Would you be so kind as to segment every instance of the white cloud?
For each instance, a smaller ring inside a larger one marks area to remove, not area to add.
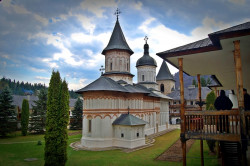
[[[139,2],[135,2],[131,4],[132,6],[133,7],[137,10],[141,10],[143,5],[142,2],[138,1]]]
[[[90,81],[91,80],[86,79],[80,79],[78,82],[74,83],[69,83],[68,86],[70,90],[78,90],[86,86],[86,84],[87,86]]]
[[[240,4],[241,5],[245,4],[245,0],[229,0],[229,2],[236,4]]]
[[[32,67],[30,67],[31,70],[37,72],[48,72],[44,69],[39,69]]]
[[[102,0],[100,1],[86,0],[81,3],[81,8],[84,10],[88,10],[88,11],[93,13],[94,14],[98,17],[103,17],[104,8],[111,7],[116,7],[117,5],[115,1],[116,0]]]
[[[96,25],[91,22],[94,21],[90,18],[83,15],[78,14],[74,16],[78,17],[77,18],[81,23],[83,28],[89,32],[90,34],[94,34],[93,33],[95,29]]]
[[[35,78],[39,80],[50,80],[50,78],[48,77],[36,76]]]
[[[8,59],[10,59],[9,55],[5,54],[1,54],[0,56],[3,58]]]
[[[205,18],[204,18],[202,22],[202,26],[195,28],[191,33],[193,37],[199,39],[203,38],[207,38],[209,33],[211,33],[218,30],[228,28],[226,27],[230,27],[230,25],[225,23],[221,21],[217,21],[211,18],[207,17]]]
[[[33,13],[29,11],[25,8],[23,6],[19,6],[15,4],[13,4],[12,5],[11,0],[4,0],[3,3],[3,5],[6,10],[6,11],[10,13],[12,11],[18,14],[28,14],[32,16],[38,21],[44,24],[44,25],[48,25],[48,20],[35,13]]]

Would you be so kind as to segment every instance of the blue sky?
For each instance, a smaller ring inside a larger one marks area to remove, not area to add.
[[[26,82],[37,83],[44,83],[48,85],[52,70],[59,70],[62,78],[65,78],[69,85],[69,89],[76,90],[83,87],[96,79],[100,76],[100,66],[104,64],[104,57],[101,53],[108,43],[116,20],[114,13],[117,7],[121,10],[121,14],[119,18],[120,24],[130,47],[134,52],[131,58],[131,73],[137,75],[137,71],[135,67],[135,63],[143,54],[144,38],[146,34],[149,38],[148,43],[150,47],[150,55],[156,59],[158,65],[157,72],[163,60],[154,54],[201,39],[206,38],[208,33],[249,21],[250,21],[250,0],[149,0],[82,0],[0,0],[0,76]],[[174,67],[169,66],[172,73],[178,72]],[[135,76],[133,81],[137,83],[137,77]]]

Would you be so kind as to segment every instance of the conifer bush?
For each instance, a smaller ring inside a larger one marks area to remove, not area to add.
[[[62,81],[60,77],[60,73],[53,71],[50,81],[48,91],[47,109],[46,116],[46,121],[45,144],[45,166],[62,166],[66,164],[67,158],[67,142],[68,138],[67,127],[69,119],[69,94],[67,85],[66,80]]]
[[[24,99],[22,103],[21,119],[21,131],[23,136],[26,136],[27,134],[28,127],[29,121],[29,103],[27,99]]]

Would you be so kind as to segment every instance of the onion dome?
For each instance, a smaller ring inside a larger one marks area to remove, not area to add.
[[[144,44],[144,55],[139,59],[138,60],[136,64],[136,67],[141,66],[150,65],[148,66],[153,66],[157,67],[157,64],[154,58],[152,58],[149,54],[149,46],[146,42],[146,44]]]

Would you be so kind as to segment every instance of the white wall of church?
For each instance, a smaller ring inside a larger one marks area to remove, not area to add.
[[[117,51],[113,50],[115,51],[108,51],[105,56],[105,72],[111,72],[115,71],[124,72],[130,72],[130,54],[128,52],[122,51]]]
[[[150,66],[144,65],[146,66],[138,66],[137,69],[137,73],[138,83],[145,82],[156,82],[156,67],[154,66]]]

